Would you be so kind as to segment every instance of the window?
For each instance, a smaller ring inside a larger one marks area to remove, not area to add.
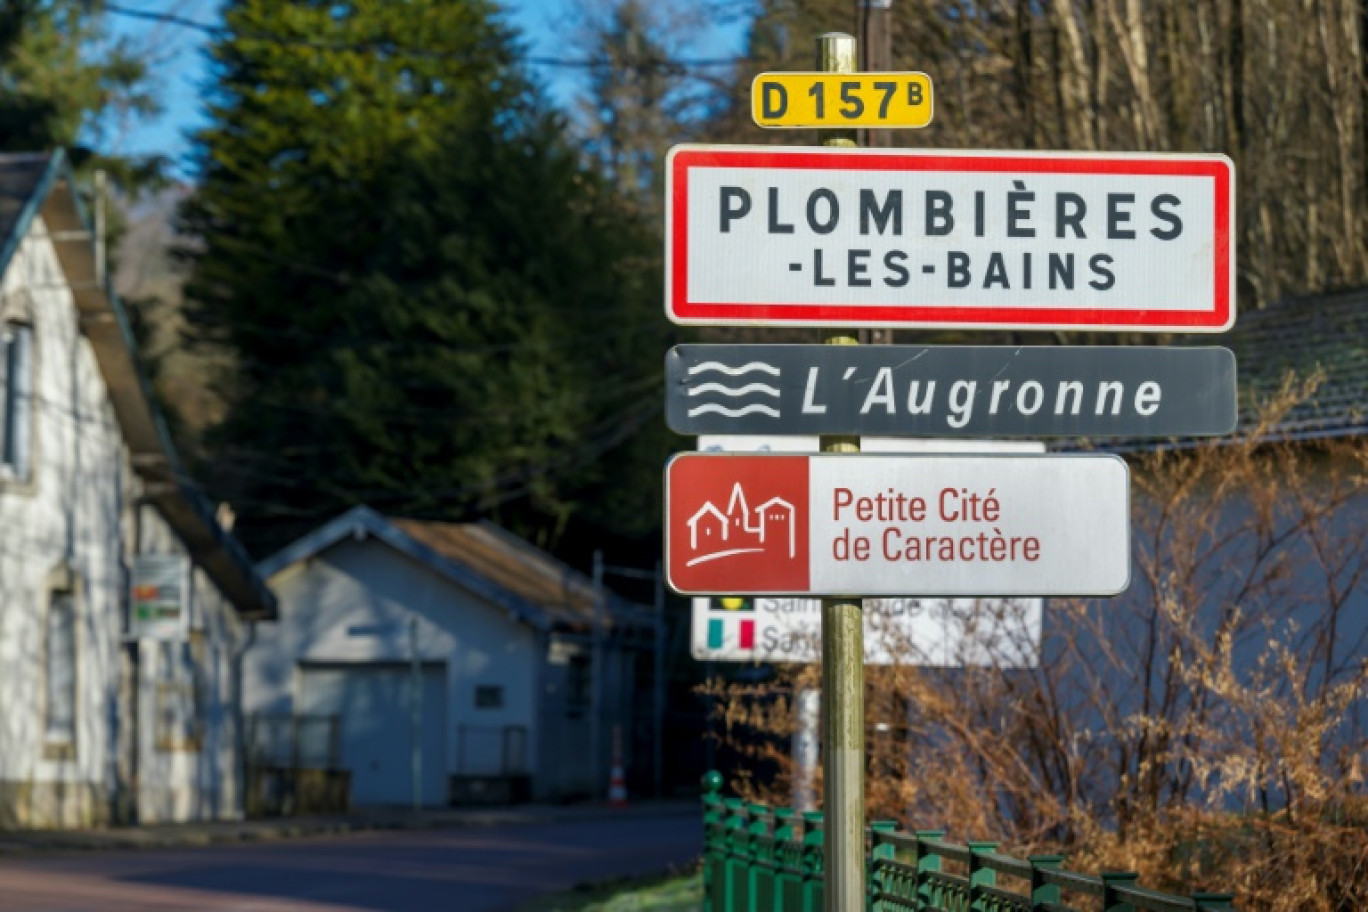
[[[504,691],[502,686],[488,685],[477,685],[475,689],[475,707],[479,709],[498,709],[504,706]]]
[[[23,323],[7,322],[0,329],[0,479],[27,480],[29,471],[30,414],[32,395],[32,350],[33,332],[31,327]]]
[[[586,710],[591,702],[592,672],[590,656],[576,655],[571,657],[567,667],[566,686],[566,710],[571,715],[576,715]]]
[[[75,597],[72,591],[52,591],[47,614],[45,665],[44,739],[46,756],[57,758],[74,755],[76,719],[76,640]]]
[[[157,751],[199,751],[201,742],[205,705],[204,665],[207,659],[207,644],[203,634],[191,632],[188,641],[162,641],[158,643],[155,696],[154,735]]]

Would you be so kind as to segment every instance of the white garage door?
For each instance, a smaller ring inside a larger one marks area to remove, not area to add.
[[[407,805],[412,801],[411,672],[408,666],[352,664],[348,665],[311,665],[301,667],[299,714],[335,715],[340,718],[341,766],[351,771],[351,797],[353,805]],[[446,713],[445,665],[425,665],[422,674],[422,800],[425,805],[446,804],[446,757],[444,732]]]

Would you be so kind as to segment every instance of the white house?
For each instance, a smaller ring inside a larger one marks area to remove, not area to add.
[[[386,518],[363,506],[338,517],[259,565],[280,598],[280,620],[260,625],[246,659],[246,704],[254,727],[257,762],[271,768],[326,766],[346,771],[354,805],[408,804],[412,801],[416,753],[421,802],[427,806],[491,796],[551,800],[602,794],[607,788],[613,730],[621,729],[626,765],[649,766],[649,742],[632,723],[649,696],[653,670],[638,658],[649,645],[650,616],[606,591],[597,612],[594,583],[525,541],[488,522],[456,524]]]
[[[0,155],[0,827],[45,827],[213,818],[238,813],[240,798],[234,665],[245,620],[273,617],[274,600],[236,540],[226,533],[183,473],[138,368],[127,319],[103,274],[103,264],[65,156],[57,153]],[[159,556],[167,591],[140,583],[173,619],[162,639],[128,638],[132,586],[150,554]]]

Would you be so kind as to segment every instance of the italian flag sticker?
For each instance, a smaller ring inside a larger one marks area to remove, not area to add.
[[[748,650],[753,649],[755,639],[754,602],[751,598],[731,597],[709,599],[710,616],[708,621],[707,642],[708,649],[719,650],[727,646]]]

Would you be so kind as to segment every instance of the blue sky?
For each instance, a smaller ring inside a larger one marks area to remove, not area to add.
[[[163,154],[178,162],[187,150],[186,133],[203,123],[198,97],[208,75],[202,51],[207,37],[201,31],[110,14],[110,24],[117,34],[131,37],[150,54],[153,72],[164,106],[163,114],[148,120],[110,125],[106,146],[117,155]],[[522,32],[532,56],[581,56],[582,52],[564,42],[582,20],[581,9],[597,7],[595,0],[508,0],[503,4],[509,21]],[[221,0],[121,0],[122,7],[152,13],[167,13],[200,22],[217,24]],[[739,53],[744,41],[744,28],[739,22],[730,22],[702,30],[687,51],[702,56],[724,56]],[[571,107],[580,84],[580,70],[542,66],[536,69],[557,105]]]

